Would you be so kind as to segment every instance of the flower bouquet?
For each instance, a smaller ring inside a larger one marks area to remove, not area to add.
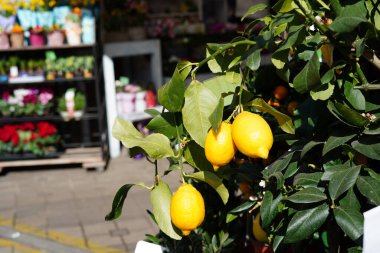
[[[43,122],[33,123],[27,122],[29,123],[17,124],[8,124],[0,127],[0,154],[23,154],[30,153],[38,156],[42,156],[56,151],[60,138],[57,134],[57,128],[52,124],[47,122]]]
[[[69,45],[80,45],[81,43],[81,32],[82,34],[81,26],[80,9],[78,8],[74,8],[72,13],[68,14],[66,17],[65,22],[65,26],[67,41]]]
[[[39,26],[35,26],[37,27],[33,27],[30,31],[30,45],[33,46],[43,46],[45,45],[44,32],[44,28]]]
[[[20,88],[12,91],[4,91],[0,100],[0,113],[4,116],[25,116],[36,115],[40,116],[48,114],[53,105],[52,100],[54,97],[52,90],[46,89],[41,90],[35,89],[26,89]]]
[[[72,119],[79,120],[80,120],[84,113],[84,110],[86,106],[86,99],[85,95],[81,92],[77,92],[76,89],[72,88],[66,91],[64,95],[59,98],[58,103],[58,111],[63,119],[65,120],[63,121],[68,121]]]
[[[56,24],[51,27],[50,27],[49,31],[47,35],[47,44],[50,46],[60,46],[64,44],[64,41],[65,37],[64,32],[60,26]]]
[[[20,24],[15,24],[11,30],[10,37],[11,44],[12,48],[23,48],[24,46],[24,34],[22,26],[18,25]]]

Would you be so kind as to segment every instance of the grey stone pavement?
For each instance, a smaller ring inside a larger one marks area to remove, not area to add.
[[[100,248],[104,246],[109,248],[96,252],[134,252],[137,241],[145,238],[145,234],[155,234],[158,230],[147,214],[146,209],[150,209],[149,191],[140,187],[133,187],[130,191],[124,206],[122,216],[114,221],[105,221],[104,217],[111,209],[111,204],[115,193],[123,185],[127,183],[145,182],[149,186],[153,181],[154,167],[144,159],[136,160],[129,158],[124,149],[120,158],[111,160],[107,170],[103,172],[90,171],[80,168],[48,168],[33,170],[13,168],[0,177],[0,227],[6,223],[16,229],[23,229],[46,238],[61,241],[68,241],[84,249]],[[179,185],[179,175],[170,175],[164,180],[172,185]],[[159,161],[160,174],[167,168],[168,164],[165,160]],[[2,245],[0,236],[0,252],[9,252],[1,250]]]

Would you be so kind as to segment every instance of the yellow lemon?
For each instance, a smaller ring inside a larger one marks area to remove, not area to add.
[[[224,165],[228,164],[233,158],[236,152],[236,148],[232,138],[231,124],[224,122],[222,122],[219,127],[217,133],[211,128],[207,134],[204,147],[207,160],[212,164],[215,170]]]
[[[260,221],[260,213],[258,213],[255,217],[253,222],[252,231],[254,236],[257,241],[263,243],[268,242],[268,237],[266,233],[261,226]]]
[[[170,213],[172,222],[176,227],[182,231],[183,235],[188,236],[190,232],[196,228],[203,222],[205,214],[205,206],[203,198],[199,191],[194,188],[191,184],[182,184],[178,189],[173,195],[171,202]]]
[[[245,155],[249,157],[267,159],[270,150],[273,144],[273,135],[270,127],[268,124],[260,115],[245,111],[237,115],[232,125],[232,137],[235,144],[238,150]]]

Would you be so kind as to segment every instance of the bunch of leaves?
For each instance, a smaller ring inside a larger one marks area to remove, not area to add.
[[[74,110],[77,111],[83,110],[86,108],[87,104],[86,96],[85,96],[83,92],[79,91],[75,91],[74,101],[75,105],[74,106]],[[57,109],[58,112],[62,112],[67,111],[66,101],[65,96],[65,94],[64,94],[58,98]]]
[[[172,193],[168,185],[163,181],[166,174],[178,172],[184,182],[197,182],[211,186],[218,193],[224,205],[221,212],[212,218],[207,216],[200,229],[206,233],[205,228],[227,213],[225,223],[232,222],[254,211],[260,212],[262,226],[269,236],[269,242],[277,253],[286,251],[288,247],[299,248],[311,241],[322,241],[323,234],[328,235],[324,242],[331,252],[345,251],[359,252],[362,244],[364,212],[380,204],[379,156],[380,150],[380,111],[378,75],[380,65],[375,53],[379,44],[379,12],[371,1],[352,1],[344,5],[335,0],[330,2],[298,0],[294,1],[280,0],[272,8],[263,3],[252,6],[243,18],[248,21],[244,33],[227,44],[207,44],[207,57],[198,63],[182,62],[178,64],[170,81],[158,90],[158,100],[165,109],[161,112],[153,110],[146,111],[153,117],[146,127],[154,133],[144,138],[134,127],[132,123],[117,119],[113,127],[113,135],[135,154],[143,152],[154,166],[155,179],[151,186],[140,184],[126,184],[116,193],[111,212],[106,216],[107,220],[118,218],[129,189],[135,185],[144,187],[151,191],[152,215],[162,233],[174,240],[186,241],[173,226],[170,220],[170,201]],[[270,162],[243,157],[246,162],[242,165],[231,163],[214,172],[210,164],[205,158],[203,146],[207,132],[212,128],[216,131],[222,120],[231,121],[242,109],[261,114],[270,125],[274,134],[275,143],[270,153]],[[252,196],[231,208],[237,183],[242,180],[249,182],[253,190]],[[279,107],[270,106],[266,101],[273,99],[273,89],[280,84],[289,89],[289,94]],[[215,77],[201,82],[197,78],[197,71],[206,65]],[[270,7],[272,12],[262,18],[249,20],[249,16]],[[160,173],[156,160],[166,158],[170,161],[170,166]],[[293,113],[282,109],[295,100],[299,105]],[[194,167],[194,173],[185,172],[184,163]],[[213,241],[201,239],[203,246],[208,249]],[[223,231],[230,235],[245,234],[244,229],[239,232]],[[163,246],[169,245],[168,240],[159,240]],[[187,87],[184,81],[189,77],[191,81]]]

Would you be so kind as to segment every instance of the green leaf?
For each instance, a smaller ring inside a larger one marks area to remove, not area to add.
[[[334,200],[336,199],[354,185],[356,181],[360,171],[361,166],[355,166],[342,171],[340,171],[333,174],[329,183],[329,187],[328,187],[330,195],[330,197]]]
[[[219,195],[225,205],[227,202],[229,197],[229,193],[227,189],[224,185],[221,178],[220,178],[215,174],[213,172],[205,171],[200,171],[202,172],[198,172],[191,174],[187,174],[186,177],[187,177],[199,180],[205,182],[211,186],[213,188],[214,188]]]
[[[184,152],[184,157],[187,163],[188,163],[192,166],[199,169],[199,170],[203,170],[214,171],[212,166],[210,162],[206,158],[204,149],[201,147],[196,143],[193,141],[189,141],[191,142],[187,143]]]
[[[233,221],[234,220],[240,216],[234,214],[228,213],[227,212],[226,218],[226,222],[227,224]]]
[[[278,12],[283,13],[289,12],[296,8],[298,8],[295,4],[293,0],[279,0],[281,1],[277,1],[277,2],[273,7],[274,10]]]
[[[380,160],[380,143],[378,139],[373,137],[365,137],[367,138],[362,138],[351,143],[352,147],[357,151],[361,153],[369,158],[377,160]]]
[[[257,4],[256,4],[250,7],[246,13],[245,13],[241,19],[242,22],[246,17],[247,17],[265,9],[269,7],[268,6],[266,3],[259,3]]]
[[[220,97],[219,101],[217,105],[214,110],[209,117],[209,120],[215,133],[219,132],[218,131],[219,126],[222,121],[223,117],[224,101],[223,97]]]
[[[340,14],[329,27],[332,30],[336,32],[343,33],[347,33],[351,32],[357,28],[360,23],[367,22],[367,20],[366,15],[367,11],[364,4],[364,1],[360,1],[352,5],[346,5],[346,6],[342,8],[342,10]]]
[[[263,171],[264,178],[269,179],[269,177],[277,172],[280,172],[286,169],[292,158],[294,154],[294,152],[290,152],[290,153],[285,154],[277,159],[276,161],[269,165],[267,169]]]
[[[265,228],[269,227],[276,216],[277,216],[278,212],[278,206],[282,199],[282,195],[280,193],[274,200],[271,191],[267,191],[264,196],[262,204],[260,210],[260,214],[262,222],[262,227]]]
[[[256,201],[247,201],[242,204],[236,207],[230,211],[229,212],[229,213],[234,214],[239,214],[244,212],[252,208],[256,203]]]
[[[370,200],[376,205],[380,205],[380,182],[373,178],[368,176],[359,176],[359,177],[356,184],[361,194],[368,198]]]
[[[320,190],[317,188],[312,187],[308,187],[303,189],[288,197],[287,200],[294,203],[314,203],[322,201],[327,199],[326,195]]]
[[[366,5],[369,13],[369,17],[371,21],[374,25],[377,30],[380,30],[380,16],[379,5],[374,2],[370,1],[366,1]],[[375,3],[375,7],[374,5]]]
[[[162,113],[156,116],[150,121],[146,127],[150,130],[156,133],[160,133],[166,136],[171,139],[177,136],[176,125],[175,113],[167,112]]]
[[[348,169],[348,165],[344,164],[339,164],[341,165],[337,165],[326,167],[322,177],[321,180],[326,181],[330,181],[333,175],[338,172],[342,172],[347,170]]]
[[[254,106],[257,110],[271,114],[276,120],[283,131],[290,134],[295,134],[295,128],[293,124],[292,119],[287,115],[283,114],[267,104],[264,100],[260,98],[257,98],[253,100],[253,101],[249,103],[249,106]]]
[[[315,147],[319,145],[323,144],[323,142],[312,141],[308,142],[303,148],[300,156],[301,160],[304,156],[306,154]]]
[[[273,65],[278,69],[283,69],[288,61],[289,50],[276,50],[272,55],[271,60]]]
[[[261,60],[261,49],[259,48],[252,48],[249,52],[249,54],[246,60],[247,64],[248,67],[253,71],[255,71],[259,69]]]
[[[350,188],[347,192],[346,196],[339,201],[340,206],[341,206],[346,209],[351,209],[355,210],[360,211],[361,206],[360,203],[357,198],[355,193],[354,192],[353,188]]]
[[[228,106],[232,103],[233,97],[232,95],[226,96],[224,95],[229,94],[233,94],[235,91],[238,86],[239,88],[240,82],[230,82],[231,80],[224,75],[219,76],[211,78],[204,81],[204,85],[213,92],[215,96],[219,99],[223,96],[224,98],[224,106]]]
[[[369,121],[366,117],[364,117],[359,113],[346,106],[345,105],[338,102],[334,102],[330,100],[329,99],[327,107],[332,114],[342,122],[348,125],[355,127],[364,127],[368,125]]]
[[[118,190],[114,198],[112,205],[112,209],[110,213],[106,215],[105,220],[109,221],[112,220],[117,219],[121,215],[124,202],[130,189],[135,185],[133,184],[125,184]]]
[[[363,111],[366,109],[366,103],[365,98],[361,91],[357,89],[354,89],[353,83],[345,81],[347,82],[344,83],[344,94],[346,98],[353,107],[358,110]]]
[[[196,141],[203,148],[207,133],[211,126],[209,119],[209,117],[218,104],[218,100],[215,96],[212,91],[211,91],[198,81],[193,81],[186,90],[185,95],[185,104],[182,110],[183,118],[183,122],[185,127],[194,141]]]
[[[320,68],[319,58],[317,52],[315,52],[310,60],[296,77],[294,78],[293,83],[294,87],[296,91],[303,94],[304,93],[308,91],[312,90],[316,88],[321,84],[319,72]]]
[[[163,231],[166,235],[175,240],[181,240],[181,232],[172,225],[170,214],[170,206],[172,197],[172,193],[168,185],[164,182],[160,180],[157,185],[153,188],[150,195],[150,199],[153,211],[154,217],[161,231]]]
[[[351,131],[347,131],[340,129],[336,131],[334,131],[332,132],[326,142],[323,148],[322,153],[323,156],[327,154],[329,151],[334,150],[334,149],[339,147],[356,136],[356,133],[352,133]]]
[[[310,96],[311,96],[313,100],[324,100],[322,101],[329,99],[333,94],[335,86],[333,84],[329,83],[328,84],[320,86],[315,89],[310,91]]]
[[[371,169],[367,168],[365,169],[371,177],[375,179],[379,182],[380,182],[380,175]]]
[[[323,84],[327,84],[329,83],[334,79],[335,75],[335,68],[331,68],[333,69],[329,69],[321,78],[321,83]]]
[[[297,172],[299,168],[298,163],[298,161],[294,161],[289,164],[287,169],[285,173],[284,174],[284,178],[286,179],[291,177]]]
[[[337,207],[333,209],[334,216],[337,223],[340,227],[351,239],[355,241],[356,240],[361,236],[363,235],[363,228],[364,218],[360,211],[355,210],[341,207]]]
[[[320,206],[310,209],[296,212],[296,214],[292,218],[288,225],[288,226],[285,238],[285,243],[294,243],[310,237],[315,231],[321,227],[326,220],[329,214],[329,207],[325,204],[320,205]]]
[[[174,155],[169,139],[165,135],[159,134],[152,134],[145,137],[134,127],[132,123],[119,118],[117,118],[114,124],[112,131],[112,135],[117,139],[121,141],[124,146],[128,148],[139,147],[143,149],[149,156],[157,160],[167,157],[173,157]]]
[[[185,83],[179,71],[177,66],[172,77],[170,81],[158,89],[158,99],[159,103],[167,109],[172,112],[177,112],[181,111],[183,105],[184,99],[185,87]]]
[[[301,173],[297,174],[294,178],[293,185],[299,185],[305,187],[317,187],[317,186],[319,183],[323,174],[322,172],[317,172],[313,173]]]

